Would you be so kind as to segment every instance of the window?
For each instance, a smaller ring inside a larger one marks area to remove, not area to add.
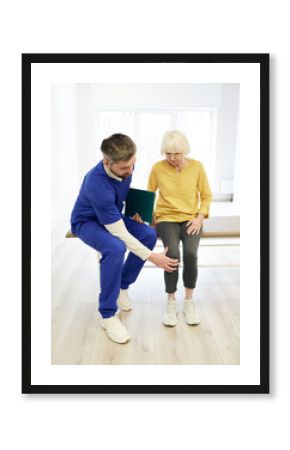
[[[216,149],[216,132],[217,110],[214,108],[181,109],[162,110],[132,110],[97,111],[96,116],[96,127],[97,145],[100,147],[102,140],[111,134],[120,132],[128,135],[136,142],[138,150],[137,159],[132,186],[143,189],[147,187],[147,182],[151,167],[154,163],[162,158],[160,151],[160,146],[163,134],[170,129],[178,129],[186,135],[189,141],[191,150],[190,157],[201,161],[206,169],[212,189],[216,190],[215,175]]]

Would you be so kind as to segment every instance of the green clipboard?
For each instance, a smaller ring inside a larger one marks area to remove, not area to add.
[[[155,192],[152,192],[145,190],[130,188],[128,194],[126,201],[125,215],[131,217],[136,213],[140,215],[143,221],[151,224],[153,215],[154,204],[155,198]]]

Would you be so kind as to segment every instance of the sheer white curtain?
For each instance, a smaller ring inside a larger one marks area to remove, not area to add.
[[[136,164],[133,182],[133,186],[140,188],[146,188],[148,178],[151,168],[154,163],[162,158],[160,151],[160,145],[164,132],[171,128],[171,117],[169,113],[140,112],[138,113],[136,118],[137,128],[136,139],[138,147],[138,163]]]
[[[191,151],[191,158],[201,161],[205,168],[211,184],[212,188],[214,187],[214,181],[216,154],[216,120],[217,112],[214,108],[210,110],[199,110],[182,112],[178,112],[176,121],[177,123],[177,128],[183,130],[189,140]]]
[[[114,133],[122,133],[128,135],[134,139],[135,133],[135,113],[132,111],[101,111],[96,113],[96,134],[99,147],[103,139],[109,136]]]

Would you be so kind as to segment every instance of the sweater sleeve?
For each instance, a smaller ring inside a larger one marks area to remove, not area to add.
[[[154,168],[155,167],[153,167],[149,176],[147,187],[147,190],[152,192],[156,192],[156,191],[158,187],[157,181],[156,172]]]
[[[122,219],[118,221],[104,226],[111,234],[120,239],[124,242],[129,251],[135,254],[143,260],[149,259],[147,258],[151,256],[152,251],[145,246],[137,239],[130,233],[128,231]]]
[[[197,187],[199,192],[200,198],[200,203],[199,210],[198,212],[202,214],[208,219],[210,206],[212,199],[212,195],[207,176],[204,168],[202,164],[201,166]]]

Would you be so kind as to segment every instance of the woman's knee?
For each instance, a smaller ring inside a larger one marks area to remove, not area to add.
[[[196,262],[197,260],[197,250],[194,248],[184,248],[183,253],[183,257],[184,261],[189,261]]]
[[[166,254],[169,258],[177,259],[181,258],[180,257],[179,247],[177,246],[173,246],[169,244],[170,245],[165,245],[163,246],[168,248],[168,250]]]

